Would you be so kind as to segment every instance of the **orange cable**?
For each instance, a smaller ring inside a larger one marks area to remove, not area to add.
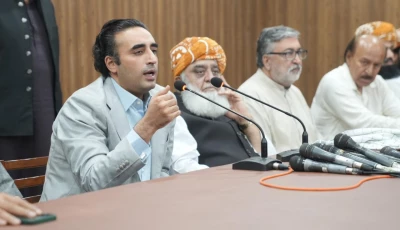
[[[295,171],[292,171],[294,170],[290,168],[288,172],[286,172],[279,174],[264,177],[260,179],[260,183],[261,185],[273,188],[285,190],[304,191],[337,191],[348,190],[353,189],[358,187],[362,184],[367,181],[378,179],[387,178],[393,178],[392,176],[388,175],[381,175],[373,176],[363,179],[357,183],[357,184],[345,187],[327,188],[303,188],[282,186],[271,184],[264,182],[266,180],[287,175]]]

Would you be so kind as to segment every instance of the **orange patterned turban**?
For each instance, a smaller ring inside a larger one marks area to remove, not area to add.
[[[398,39],[395,27],[391,23],[379,21],[368,23],[367,23],[358,27],[355,33],[356,36],[364,35],[365,34],[374,35],[380,38],[390,42],[392,43],[394,48],[397,46]]]
[[[397,46],[394,48],[400,48],[400,29],[399,27],[396,31],[398,41],[397,42]]]
[[[171,63],[171,67],[173,74],[174,78],[180,75],[189,65],[197,60],[216,60],[221,74],[223,73],[226,67],[226,56],[221,46],[213,40],[207,37],[189,37],[191,38],[186,38],[170,50]]]

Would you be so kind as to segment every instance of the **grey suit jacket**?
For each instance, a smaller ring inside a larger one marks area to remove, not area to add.
[[[101,77],[88,86],[77,91],[66,101],[59,113],[53,125],[53,133],[51,139],[51,145],[44,186],[41,201],[45,201],[82,193],[140,181],[140,178],[137,173],[144,165],[139,157],[140,153],[136,153],[126,138],[131,129],[127,117],[110,78]],[[175,120],[155,133],[151,139],[152,161],[151,179],[168,176],[173,145],[174,130]],[[154,89],[150,91],[150,95],[157,93],[162,87],[157,85]]]
[[[0,192],[6,193],[12,195],[22,197],[21,193],[20,192],[16,186],[13,179],[10,177],[8,173],[5,169],[1,163],[0,164]]]

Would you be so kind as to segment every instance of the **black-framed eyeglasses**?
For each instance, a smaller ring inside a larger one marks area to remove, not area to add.
[[[283,52],[270,52],[266,54],[271,54],[280,55],[284,57],[285,57],[285,59],[289,61],[293,61],[295,58],[297,54],[301,60],[304,60],[307,56],[308,51],[304,49],[300,49],[296,51],[292,50],[287,51]]]

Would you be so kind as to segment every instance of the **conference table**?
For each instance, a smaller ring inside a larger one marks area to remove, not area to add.
[[[298,230],[307,229],[400,229],[399,217],[400,197],[400,178],[388,178],[369,181],[352,190],[325,192],[287,191],[263,186],[258,182],[263,177],[280,173],[283,171],[269,171],[265,172],[253,171],[232,170],[231,165],[227,165],[184,174],[143,182],[131,184],[73,196],[37,204],[43,210],[57,215],[57,221],[31,226],[10,226],[3,229],[39,229],[43,230],[68,229],[110,229],[114,230],[125,229],[247,229],[294,229]],[[296,187],[340,187],[354,185],[366,176],[300,172],[295,172],[285,176],[268,180],[272,184]]]

